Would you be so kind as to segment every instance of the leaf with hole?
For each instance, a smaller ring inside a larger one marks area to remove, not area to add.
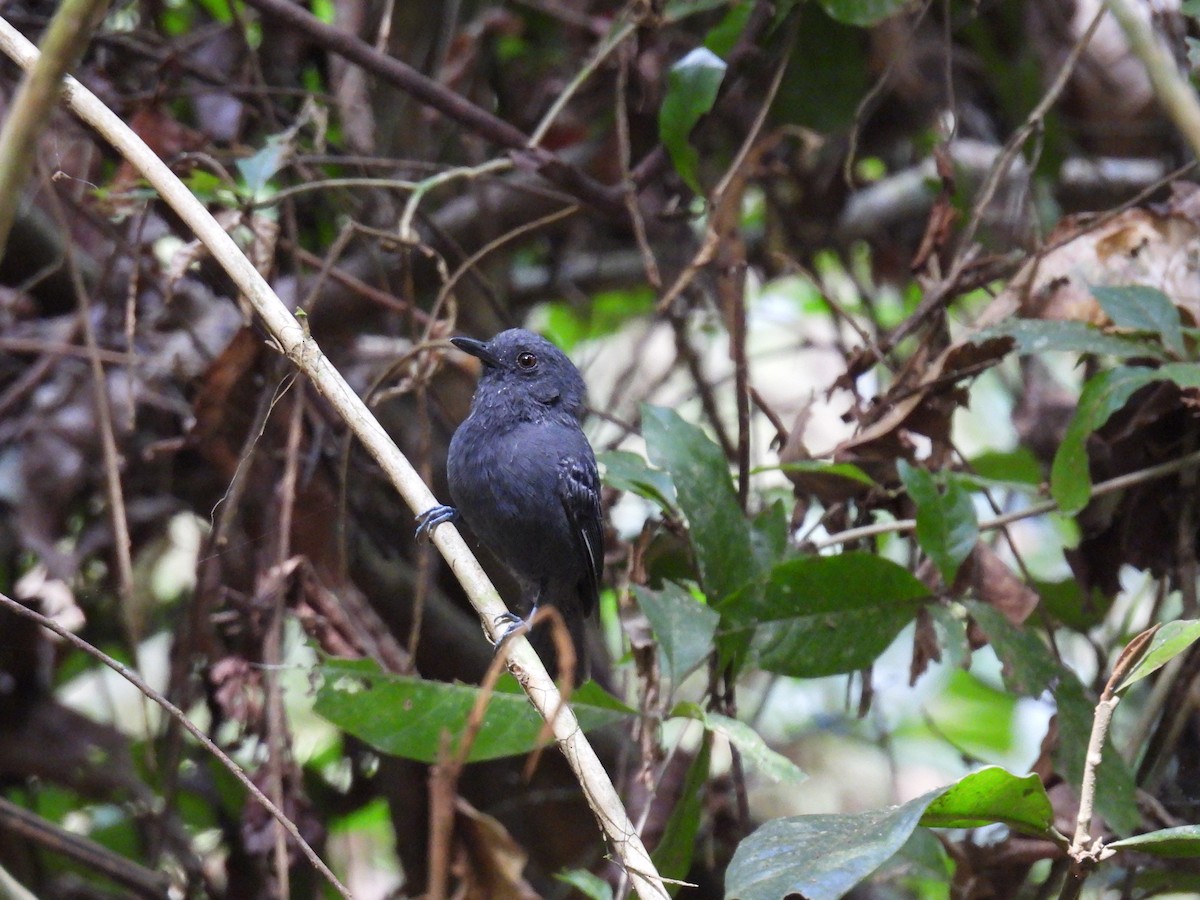
[[[328,658],[317,668],[322,678],[314,706],[316,712],[335,725],[386,753],[431,764],[438,760],[443,744],[443,733],[448,733],[455,749],[480,691],[479,687],[429,681],[382,671],[374,661]],[[505,674],[490,699],[481,728],[471,748],[468,762],[524,754],[536,748],[544,723],[512,677]],[[585,731],[623,720],[634,712],[590,681],[575,691],[569,704]]]
[[[992,765],[967,775],[931,802],[921,818],[921,824],[930,827],[959,828],[975,828],[999,822],[1025,834],[1063,842],[1063,838],[1054,827],[1054,814],[1051,803],[1040,778],[1035,774],[1019,776]]]

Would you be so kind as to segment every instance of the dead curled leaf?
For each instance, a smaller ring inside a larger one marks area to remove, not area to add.
[[[931,460],[946,458],[952,413],[967,400],[960,384],[1003,360],[1014,348],[1008,338],[979,338],[983,332],[1013,317],[1107,325],[1109,320],[1090,291],[1093,286],[1147,285],[1163,291],[1177,306],[1185,323],[1200,323],[1200,223],[1200,185],[1177,181],[1167,202],[1128,210],[1099,223],[1092,217],[1077,216],[1064,219],[1047,241],[1047,249],[1031,257],[981,314],[967,333],[928,360],[918,351],[887,393],[876,399],[860,417],[858,433],[832,450],[834,461],[856,463],[879,481],[894,481],[894,459],[912,457],[914,433],[931,440]],[[821,499],[838,500],[845,496],[825,498],[818,482],[811,487]]]
[[[1005,563],[991,546],[981,540],[975,546],[970,555],[960,568],[955,585],[955,591],[969,590],[974,597],[996,608],[1013,625],[1021,625],[1032,613],[1040,601],[1039,595],[1030,587]]]
[[[1130,209],[1097,225],[1089,215],[1065,218],[1046,241],[1050,249],[1033,257],[1017,274],[984,314],[988,325],[1013,315],[1035,319],[1085,322],[1098,325],[1108,324],[1108,319],[1090,291],[1091,286],[1143,285],[1159,289],[1174,301],[1186,324],[1200,323],[1200,256],[1195,252],[1200,235],[1200,186],[1183,181],[1172,184],[1172,196],[1164,203]]]
[[[455,802],[453,873],[459,881],[458,896],[468,900],[532,900],[538,896],[522,874],[528,859],[527,854],[498,820],[481,812],[459,797]]]

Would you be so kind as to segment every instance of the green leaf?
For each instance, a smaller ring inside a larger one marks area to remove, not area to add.
[[[268,138],[263,148],[249,157],[237,160],[236,166],[243,179],[245,195],[254,201],[264,196],[270,181],[286,163],[292,149],[291,141],[276,135]]]
[[[808,678],[853,671],[869,666],[912,618],[929,595],[928,588],[900,565],[870,553],[848,553],[835,556],[792,559],[776,565],[756,589],[746,589],[718,606],[718,610],[729,622],[756,629],[753,644],[760,667],[779,674]]]
[[[633,320],[651,315],[657,302],[657,297],[653,289],[646,285],[636,285],[628,288],[598,291],[590,295],[586,303],[565,300],[545,303],[538,307],[537,330],[565,352],[569,352],[583,341],[596,340],[616,333]]]
[[[735,852],[726,874],[726,900],[775,900],[795,894],[803,896],[807,900],[837,900],[895,854],[907,842],[928,806],[945,789],[938,789],[901,806],[842,815],[817,815],[780,818],[767,822],[742,841]]]
[[[1059,582],[1035,580],[1033,586],[1042,599],[1043,606],[1058,622],[1080,633],[1085,633],[1102,622],[1112,605],[1113,599],[1096,588],[1088,594],[1081,583],[1073,577]]]
[[[985,759],[1011,752],[1015,743],[1015,716],[1020,698],[1014,694],[996,687],[979,679],[964,669],[955,667],[950,672],[945,686],[925,703],[926,717],[932,730],[967,756]]]
[[[456,746],[479,692],[479,687],[435,682],[383,672],[374,661],[328,658],[317,668],[323,678],[314,706],[316,712],[335,725],[386,753],[429,763],[437,761],[445,730]],[[513,678],[505,676],[490,700],[481,729],[471,749],[468,762],[527,753],[536,747],[543,723]],[[570,705],[585,732],[618,721],[634,713],[592,682],[583,684],[572,696]]]
[[[900,477],[907,491],[917,506],[916,523],[916,534],[921,547],[937,565],[946,585],[953,585],[958,569],[974,548],[978,540],[978,524],[974,505],[970,494],[957,479],[951,476],[947,477],[944,493],[939,491],[933,475],[925,469],[913,466],[902,459],[897,464]]]
[[[756,568],[762,571],[766,571],[789,555],[789,537],[791,529],[788,509],[782,500],[777,500],[759,511],[749,522],[752,545],[758,562]]]
[[[907,0],[820,0],[821,4],[831,17],[846,24],[861,26],[868,26],[876,24],[896,14],[907,5]]]
[[[708,32],[704,40],[704,46],[719,57],[724,58],[733,48],[743,32],[753,4],[747,0],[738,0],[727,12],[721,22]]]
[[[710,775],[712,732],[706,731],[698,749],[691,761],[679,802],[674,805],[661,838],[651,855],[659,874],[666,878],[684,879],[689,871],[696,848],[696,839],[703,817],[707,782]]]
[[[762,774],[777,782],[801,782],[808,776],[791,760],[770,748],[759,734],[749,725],[736,719],[708,711],[703,718],[706,729],[723,736],[740,751],[744,759]]]
[[[1141,285],[1119,287],[1091,286],[1090,290],[1116,327],[1159,334],[1163,345],[1177,357],[1183,355],[1184,348],[1179,311],[1167,295],[1158,289]]]
[[[1027,447],[1022,446],[1010,451],[986,451],[971,459],[968,465],[979,477],[993,482],[1010,483],[1016,485],[1036,486],[1042,482],[1044,475],[1041,463]]]
[[[1108,333],[1097,327],[1083,322],[1022,319],[1012,319],[1003,323],[984,330],[970,338],[972,343],[979,344],[997,337],[1009,336],[1016,341],[1018,355],[1035,355],[1051,352],[1065,352],[1122,358],[1139,357],[1165,358],[1160,344],[1124,335]]]
[[[610,487],[644,497],[657,505],[666,512],[676,507],[675,489],[670,477],[666,472],[652,467],[638,454],[628,451],[612,450],[597,454],[597,461],[603,468],[603,482]]]
[[[670,409],[645,405],[641,408],[643,431],[650,460],[668,472],[675,487],[678,504],[689,525],[689,537],[699,570],[701,584],[711,603],[716,603],[753,580],[757,573],[748,524],[740,509],[727,462],[719,447],[697,427],[685,421]]]
[[[573,887],[583,895],[591,900],[612,900],[614,894],[611,885],[602,878],[584,869],[570,869],[554,875],[557,880]]]
[[[1003,666],[1005,684],[1009,689],[1035,699],[1049,693],[1056,702],[1059,740],[1054,757],[1057,770],[1063,773],[1070,783],[1077,786],[1081,783],[1092,723],[1094,702],[1088,698],[1083,685],[1073,671],[1062,666],[1036,634],[1014,627],[995,607],[969,600],[966,605],[973,619],[987,637]],[[1116,831],[1126,833],[1134,830],[1141,818],[1135,803],[1136,788],[1131,773],[1110,741],[1106,742],[1097,774],[1096,804],[1101,814]]]
[[[1200,857],[1200,825],[1185,825],[1146,833],[1114,841],[1106,845],[1110,849],[1133,849],[1138,852],[1166,858],[1189,858]]]
[[[659,592],[638,586],[633,588],[640,607],[647,617],[667,661],[667,671],[672,683],[676,685],[713,651],[713,639],[720,618],[718,613],[699,601],[677,583],[666,581]]]
[[[1200,365],[1185,363],[1173,363],[1156,368],[1128,367],[1101,372],[1085,385],[1075,412],[1053,461],[1051,472],[1051,495],[1065,513],[1076,513],[1086,505],[1092,493],[1086,446],[1088,437],[1107,422],[1114,413],[1121,409],[1137,390],[1148,384],[1160,381],[1172,381],[1184,388],[1200,387]]]
[[[871,87],[866,36],[862,30],[833,20],[821,7],[808,4],[803,11],[803,21],[772,111],[775,120],[827,132],[849,127],[855,120],[857,106]]]
[[[710,111],[715,101],[727,67],[723,60],[706,47],[697,47],[672,66],[668,75],[668,88],[659,113],[659,137],[666,148],[678,173],[692,190],[700,196],[704,193],[697,176],[698,153],[689,140],[690,133],[702,117]]]
[[[871,487],[876,486],[876,482],[864,471],[858,466],[848,463],[830,463],[817,460],[807,460],[775,466],[764,466],[755,468],[754,473],[776,470],[784,472],[809,473],[836,476]]]
[[[1036,774],[1018,776],[999,767],[991,766],[967,775],[930,803],[920,821],[925,827],[974,828],[996,823],[1001,823],[1028,835],[1062,841],[1054,826],[1054,812],[1041,780]]]
[[[1200,620],[1179,620],[1165,623],[1154,635],[1145,653],[1116,689],[1118,693],[1125,691],[1128,687],[1156,671],[1172,659],[1192,645],[1200,636]]]

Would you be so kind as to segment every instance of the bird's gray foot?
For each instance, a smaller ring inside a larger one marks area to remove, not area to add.
[[[509,610],[495,618],[495,624],[508,623],[500,633],[495,644],[497,650],[509,639],[515,635],[528,632],[532,626],[534,618],[538,610],[535,604],[527,617],[523,618]]]
[[[419,542],[427,542],[431,540],[434,531],[438,526],[447,522],[454,522],[458,520],[460,514],[456,508],[446,505],[440,505],[424,511],[417,518],[417,526],[414,538]]]

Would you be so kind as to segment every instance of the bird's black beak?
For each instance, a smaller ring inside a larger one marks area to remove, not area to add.
[[[500,364],[498,360],[488,347],[487,343],[466,337],[455,337],[450,339],[451,343],[459,349],[477,358],[486,366],[493,368],[498,368]]]

